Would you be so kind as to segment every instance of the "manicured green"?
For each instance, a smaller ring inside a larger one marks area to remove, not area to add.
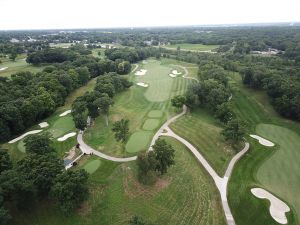
[[[127,225],[129,220],[136,214],[148,221],[158,225],[162,224],[183,225],[181,224],[214,225],[224,225],[226,224],[221,206],[219,195],[212,180],[206,173],[196,160],[183,145],[172,139],[166,139],[175,147],[175,160],[176,164],[169,169],[168,173],[159,179],[158,183],[154,186],[143,186],[138,183],[136,176],[137,172],[135,162],[119,164],[101,159],[100,167],[89,177],[90,196],[87,202],[78,211],[67,216],[64,216],[57,206],[48,201],[43,202],[36,207],[36,209],[24,212],[16,212],[14,224],[58,225],[62,224],[67,225],[91,225],[95,224],[110,225]],[[94,156],[86,156],[79,163],[78,168],[82,168],[91,160],[98,159]]]
[[[179,46],[181,50],[185,50],[200,51],[206,51],[213,50],[219,47],[218,45],[211,45],[195,44],[184,43],[182,44],[177,44],[164,46],[164,48],[175,49],[176,51],[178,46]]]
[[[75,127],[72,116],[69,113],[68,115],[61,117],[60,117],[54,122],[52,126],[50,126],[48,130],[53,136],[55,138],[62,136],[67,133],[72,131],[75,130]]]
[[[260,183],[270,191],[281,198],[288,202],[295,210],[297,215],[300,215],[300,196],[299,192],[300,182],[300,135],[286,128],[269,124],[259,124],[256,128],[257,134],[262,136],[267,139],[270,140],[278,145],[278,150],[272,149],[269,150],[275,152],[269,159],[264,162],[258,170],[257,174],[257,178]]]
[[[207,111],[203,110],[195,110],[195,111],[184,116],[178,119],[173,123],[170,126],[173,131],[180,136],[184,138],[194,145],[198,150],[212,166],[220,176],[223,176],[230,160],[235,153],[232,149],[229,144],[226,143],[220,133],[222,129],[214,117],[211,116]]]
[[[163,112],[159,110],[152,110],[148,113],[148,117],[153,118],[159,118],[163,116]]]
[[[148,130],[149,131],[153,130],[157,128],[160,122],[158,119],[147,119],[144,124],[143,127],[144,130]]]
[[[84,167],[84,168],[86,171],[87,172],[90,174],[92,174],[100,167],[101,161],[99,159],[95,159],[95,160],[88,162]]]
[[[151,142],[152,133],[148,131],[138,131],[140,132],[136,132],[131,135],[126,145],[126,151],[130,153],[135,153],[140,151],[147,150],[147,149],[149,146],[150,140]]]

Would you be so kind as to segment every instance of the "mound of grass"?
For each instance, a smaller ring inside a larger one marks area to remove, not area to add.
[[[138,152],[144,150],[146,150],[149,146],[150,140],[151,142],[152,133],[148,131],[138,131],[140,132],[136,132],[131,135],[126,145],[126,151],[130,153],[133,153]]]
[[[144,131],[145,130],[151,131],[157,128],[160,122],[158,119],[147,119],[144,124],[143,127]]]
[[[27,152],[26,151],[25,144],[23,140],[20,140],[17,145],[18,150],[22,152],[23,153]]]
[[[263,165],[258,169],[257,176],[258,181],[269,191],[273,193],[283,199],[295,209],[296,215],[300,215],[300,196],[299,192],[300,182],[300,150],[300,136],[296,133],[286,128],[269,124],[259,124],[256,129],[258,134],[261,135],[275,143],[279,146],[277,152],[274,148],[270,148],[270,151],[274,151],[274,153],[269,159],[265,161]]]
[[[225,142],[220,133],[222,128],[217,125],[217,121],[207,112],[203,110],[197,110],[178,119],[170,125],[171,129],[177,134],[192,143],[198,150],[210,163],[219,175],[224,175],[228,164],[230,160],[234,153],[230,146]]]
[[[152,110],[148,113],[148,117],[153,118],[161,118],[163,116],[163,112],[159,110]]]
[[[100,167],[101,161],[98,159],[94,159],[96,160],[93,160],[89,162],[83,167],[84,169],[84,171],[85,169],[87,173],[92,174]]]
[[[60,137],[61,136],[71,131],[75,130],[75,127],[73,119],[71,115],[69,113],[69,115],[62,117],[58,117],[58,119],[54,122],[52,126],[50,126],[48,131],[52,134],[54,138]]]

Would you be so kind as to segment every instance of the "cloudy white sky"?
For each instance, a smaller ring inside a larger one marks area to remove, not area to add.
[[[0,30],[11,29],[31,29],[74,28],[96,28],[121,27],[162,26],[218,24],[274,22],[283,22],[300,21],[300,0],[149,0],[63,0],[0,0]]]

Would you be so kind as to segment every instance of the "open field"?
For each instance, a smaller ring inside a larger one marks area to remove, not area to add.
[[[92,50],[92,55],[97,58],[103,59],[106,58],[105,53],[105,48],[97,48]],[[98,53],[99,52],[102,54],[98,55]]]
[[[184,138],[194,145],[197,149],[208,161],[220,176],[223,176],[230,160],[234,153],[231,147],[225,142],[220,133],[223,128],[218,124],[217,120],[204,110],[195,110],[195,111],[184,116],[178,119],[175,123],[171,124],[171,128],[175,133]]]
[[[114,99],[114,105],[111,107],[108,120],[109,122],[107,127],[106,124],[106,116],[99,116],[94,122],[93,126],[87,129],[84,136],[85,142],[92,147],[112,156],[126,156],[135,155],[137,151],[146,150],[148,143],[145,143],[137,148],[134,144],[135,142],[140,143],[146,141],[136,137],[142,137],[139,135],[135,135],[136,132],[145,132],[146,129],[153,136],[157,128],[168,118],[175,113],[170,101],[173,96],[184,93],[189,83],[193,82],[193,81],[179,77],[175,79],[170,78],[168,75],[173,68],[175,68],[172,64],[175,60],[171,63],[163,60],[159,61],[153,59],[149,59],[146,64],[140,63],[138,69],[146,69],[147,71],[146,75],[141,76],[137,76],[132,73],[128,78],[135,83],[138,82],[144,82],[149,84],[148,88],[141,87],[134,85],[128,90],[117,95]],[[131,137],[129,137],[127,148],[123,144],[116,142],[113,131],[111,131],[113,122],[114,122],[123,118],[129,119],[130,123],[129,125]],[[155,124],[147,122],[147,120],[152,119],[154,116],[156,120]],[[135,146],[131,151],[128,146],[132,147]],[[151,124],[151,128],[147,126]]]
[[[39,67],[28,64],[25,60],[25,58],[17,58],[16,61],[2,61],[4,62],[0,64],[0,68],[4,68],[6,67],[8,68],[0,72],[0,77],[8,77],[12,74],[23,71],[27,71],[35,73],[36,72],[42,71],[44,67],[40,66]],[[1,58],[0,60],[2,60]]]
[[[210,51],[215,49],[219,47],[219,45],[211,45],[195,44],[184,43],[182,44],[177,44],[162,46],[161,47],[168,49],[172,49],[177,50],[177,49],[179,46],[181,50],[194,51]]]
[[[101,159],[100,167],[90,176],[89,181],[91,192],[88,202],[77,212],[68,216],[63,216],[61,212],[49,202],[45,202],[35,209],[29,212],[17,214],[14,224],[18,224],[22,221],[24,225],[30,224],[43,225],[55,225],[98,224],[100,220],[103,225],[125,225],[134,215],[138,215],[148,221],[156,224],[173,225],[181,224],[198,225],[226,225],[217,191],[212,181],[203,170],[199,164],[184,146],[172,139],[166,139],[172,144],[176,150],[176,154],[175,158],[176,164],[169,170],[168,174],[160,178],[155,186],[151,187],[144,186],[138,183],[136,179],[136,167],[134,162],[121,164],[106,161]],[[84,158],[80,163],[79,167],[83,168],[92,161],[99,158],[94,157]]]
[[[269,213],[268,207],[269,205],[268,201],[255,198],[250,191],[252,187],[261,187],[274,194],[290,206],[291,211],[288,215],[289,224],[299,224],[299,218],[295,215],[299,214],[299,198],[296,197],[299,186],[299,174],[295,171],[299,171],[299,153],[298,153],[300,138],[299,140],[300,128],[299,123],[285,119],[279,116],[274,111],[266,94],[260,91],[254,91],[244,87],[238,74],[232,74],[231,84],[233,92],[233,100],[234,109],[238,117],[247,122],[248,133],[255,133],[275,143],[275,147],[265,147],[252,138],[246,137],[251,144],[250,152],[238,163],[234,171],[233,176],[229,184],[229,202],[234,216],[238,225],[267,224],[277,224],[272,218]],[[243,210],[246,206],[248,210]]]

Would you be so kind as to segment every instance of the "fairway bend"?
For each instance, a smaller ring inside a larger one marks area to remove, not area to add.
[[[137,159],[137,156],[125,158],[121,158],[109,156],[94,149],[86,144],[83,140],[82,135],[83,137],[83,132],[79,132],[78,137],[77,135],[77,140],[80,145],[80,148],[83,153],[88,154],[92,154],[104,159],[116,162],[126,162],[133,161]]]

